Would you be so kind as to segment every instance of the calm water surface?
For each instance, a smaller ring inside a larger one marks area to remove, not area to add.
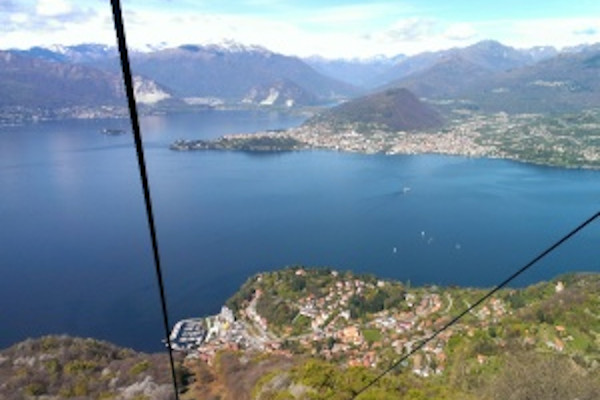
[[[169,303],[173,319],[213,313],[253,273],[293,264],[317,265],[368,272],[417,284],[428,283],[491,286],[535,256],[548,245],[600,208],[600,172],[531,166],[508,161],[436,156],[393,156],[348,154],[322,151],[274,154],[255,154],[224,152],[172,152],[166,146],[177,138],[208,138],[230,133],[297,126],[303,119],[273,113],[207,112],[202,114],[144,118],[142,125]],[[109,137],[98,133],[102,128],[127,127],[127,120],[56,122],[0,129],[0,303],[0,348],[27,337],[59,332],[98,337],[143,350],[158,350],[163,337],[153,264],[134,149],[130,135]],[[595,224],[523,277],[516,285],[524,285],[574,270],[600,271],[600,223]]]

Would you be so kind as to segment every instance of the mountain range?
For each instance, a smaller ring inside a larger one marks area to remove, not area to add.
[[[336,80],[319,73],[298,58],[278,54],[257,46],[244,46],[230,43],[226,46],[218,45],[188,45],[148,52],[131,51],[130,56],[133,72],[147,83],[145,87],[152,86],[163,93],[161,99],[176,98],[191,104],[249,104],[273,106],[315,105],[329,103],[357,95],[360,91],[350,84]],[[29,68],[23,68],[18,65],[5,65],[0,72],[0,84],[7,89],[16,91],[27,82],[39,82],[32,89],[32,98],[40,93],[51,92],[58,100],[63,95],[67,97],[62,105],[68,106],[79,97],[85,105],[92,103],[113,104],[121,97],[122,89],[114,94],[115,83],[121,81],[118,57],[116,49],[96,44],[86,44],[75,46],[57,46],[50,48],[35,47],[28,50],[9,50],[4,53],[13,57],[11,61],[24,63],[29,60]],[[79,89],[72,88],[65,81],[63,91],[58,91],[56,84],[45,87],[41,83],[48,79],[49,70],[55,71],[68,80],[71,69],[78,69],[81,80],[71,80]],[[16,93],[4,102],[36,107],[41,105],[29,98],[18,99],[21,94]],[[93,80],[95,84],[83,82],[83,78]],[[8,73],[17,69],[21,71],[18,75]],[[98,90],[94,85],[102,86],[104,90]],[[110,96],[104,92],[113,90]],[[87,97],[94,97],[92,102]]]
[[[419,96],[439,100],[452,100],[466,102],[468,107],[487,112],[527,113],[532,112],[540,113],[574,111],[597,106],[600,101],[600,77],[599,73],[600,46],[589,46],[581,48],[574,52],[556,53],[550,49],[540,48],[524,54],[494,42],[482,42],[464,49],[448,51],[438,55],[437,61],[414,71],[400,78],[389,82],[380,88],[405,87]],[[403,62],[394,68],[399,70]],[[417,61],[421,61],[420,56],[416,56]],[[414,64],[415,60],[409,61]]]
[[[484,79],[475,80],[470,84],[465,86],[461,93],[470,99],[482,109],[487,111],[526,112],[553,112],[576,111],[584,108],[597,107],[600,102],[600,47],[590,47],[586,51],[562,54],[522,68],[502,72]]]
[[[425,52],[410,56],[400,54],[393,57],[380,56],[363,60],[329,60],[317,57],[306,58],[305,61],[318,70],[326,74],[337,76],[341,79],[359,86],[372,89],[382,86],[393,86],[394,83],[414,74],[418,74],[449,59],[459,58],[493,72],[503,71],[528,65],[556,56],[559,52],[555,48],[542,46],[525,49],[516,49],[491,40],[485,40],[464,48],[454,48],[432,52]]]
[[[107,104],[117,104],[124,101],[122,86],[118,75],[88,67],[84,65],[59,63],[40,58],[34,58],[8,52],[0,52],[0,91],[4,94],[0,98],[0,106],[13,106],[44,107],[93,106]]]
[[[49,57],[33,57],[12,52],[0,51],[0,90],[3,95],[0,99],[0,107],[18,107],[52,109],[75,107],[124,106],[125,100],[124,89],[121,76],[117,73],[99,69],[83,64],[51,61]],[[134,76],[134,85],[137,98],[141,104],[151,104],[173,98],[170,90],[150,79]]]
[[[222,105],[238,107],[290,107],[334,104],[366,94],[372,94],[396,88],[406,88],[422,99],[445,102],[483,111],[530,112],[549,112],[590,108],[600,101],[600,80],[599,73],[600,45],[584,45],[559,51],[551,47],[516,49],[488,39],[470,46],[408,56],[380,57],[364,60],[332,60],[316,57],[303,59],[279,54],[258,46],[246,46],[231,42],[219,45],[186,45],[143,52],[134,50],[130,52],[132,68],[137,77],[138,100],[153,105],[169,103],[188,107]],[[5,95],[0,101],[0,107],[69,107],[77,105],[91,106],[124,104],[118,56],[115,48],[97,44],[83,44],[75,46],[34,47],[27,50],[6,50],[0,52],[0,87]]]
[[[164,84],[173,89],[176,94],[183,97],[217,97],[231,103],[241,100],[262,102],[269,98],[282,96],[291,101],[303,100],[305,104],[314,104],[320,102],[326,102],[358,94],[357,90],[350,85],[320,74],[297,58],[274,53],[259,47],[240,47],[232,49],[215,46],[184,45],[177,48],[167,49],[145,54],[138,53],[131,58],[134,71]],[[252,95],[262,89],[270,93],[265,97],[257,98]]]

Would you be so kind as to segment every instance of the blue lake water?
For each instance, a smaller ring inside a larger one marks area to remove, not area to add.
[[[570,170],[529,165],[508,161],[427,155],[417,156],[364,155],[321,151],[269,154],[222,152],[172,152],[167,145],[177,138],[208,138],[230,133],[290,127],[299,124],[303,119],[275,113],[231,112],[145,117],[142,124],[163,267],[172,320],[212,313],[252,274],[293,264],[325,266],[371,273],[417,284],[429,283],[480,286],[493,286],[600,208],[600,171]],[[0,305],[0,349],[27,337],[56,333],[98,337],[143,350],[158,350],[163,336],[157,289],[135,153],[130,135],[106,136],[99,133],[102,128],[127,127],[129,122],[122,120],[52,122],[0,129]],[[595,223],[516,282],[517,286],[551,278],[566,271],[600,271],[600,223]]]

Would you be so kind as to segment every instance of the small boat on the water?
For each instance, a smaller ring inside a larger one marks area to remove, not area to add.
[[[106,135],[121,135],[126,133],[126,131],[122,129],[116,128],[105,128],[101,130],[101,134],[102,133]]]

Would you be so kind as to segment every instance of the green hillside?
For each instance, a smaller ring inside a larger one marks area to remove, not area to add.
[[[247,399],[350,399],[369,383],[488,291],[481,288],[442,287],[431,285],[415,287],[406,282],[379,279],[375,276],[322,268],[292,267],[253,276],[226,303],[236,318],[227,317],[227,312],[204,318],[214,331],[196,348],[178,354],[177,373],[182,385],[182,399],[242,400]],[[360,399],[530,400],[596,400],[600,387],[600,273],[577,274],[573,273],[524,288],[502,290],[421,348],[360,395]],[[34,398],[171,399],[173,394],[166,354],[147,355],[92,339],[50,336],[22,342],[0,352],[0,399],[27,399]]]
[[[173,398],[173,388],[167,355],[161,354],[150,355],[119,347],[103,341],[62,336],[48,336],[38,339],[30,339],[0,351],[0,398],[7,400],[20,399],[140,399],[169,400]],[[183,377],[183,369],[178,372]]]
[[[360,123],[358,129],[362,131],[377,128],[395,132],[400,131],[414,131],[439,127],[444,124],[441,116],[432,108],[419,100],[415,95],[406,89],[390,89],[378,93],[362,97],[349,101],[319,114],[307,121],[306,126],[319,125],[324,124],[341,128]]]
[[[595,399],[600,390],[600,274],[571,274],[521,289],[505,289],[428,344],[359,398],[367,399],[544,399]],[[227,303],[243,318],[244,310],[259,293],[256,309],[267,321],[268,329],[282,340],[283,347],[296,362],[284,371],[276,369],[265,375],[254,388],[255,399],[348,399],[368,382],[485,293],[485,289],[469,288],[412,287],[402,282],[380,280],[372,276],[337,272],[327,269],[294,268],[255,276],[248,281]],[[323,314],[328,315],[317,328],[313,322]],[[348,317],[339,316],[348,311]]]

